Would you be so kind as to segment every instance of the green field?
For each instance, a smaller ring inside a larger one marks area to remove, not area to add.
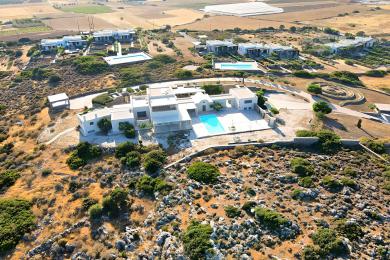
[[[20,28],[9,30],[0,30],[0,36],[9,36],[23,34],[29,33],[33,33],[46,32],[51,30],[52,29],[46,26],[35,26],[33,27],[28,27]]]
[[[110,7],[102,5],[78,5],[80,6],[65,7],[60,9],[65,12],[81,13],[86,14],[90,14],[107,13],[112,12],[112,9]]]

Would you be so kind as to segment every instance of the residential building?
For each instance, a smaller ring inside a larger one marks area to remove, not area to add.
[[[123,43],[132,42],[135,38],[136,33],[134,30],[130,29],[127,29],[123,30],[105,30],[94,32],[92,36],[93,36],[94,42],[96,44],[105,44],[112,43],[116,41]]]
[[[55,50],[60,47],[64,48],[68,50],[72,50],[83,49],[87,44],[87,42],[85,38],[84,39],[81,35],[78,35],[74,36],[64,36],[63,38],[57,39],[42,39],[40,45],[41,50],[44,51],[50,51]]]
[[[208,41],[206,41],[206,48],[207,52],[212,53],[216,55],[220,55],[235,54],[237,53],[238,47],[237,45],[230,41],[210,40]]]
[[[67,93],[59,93],[61,94],[57,94],[49,96],[48,95],[48,99],[50,110],[55,111],[62,110],[70,107],[69,97],[65,94]]]
[[[336,42],[333,42],[325,44],[325,46],[329,47],[332,53],[336,54],[339,53],[343,53],[351,51],[361,50],[373,47],[374,43],[375,43],[375,39],[371,37],[356,37],[352,39],[343,39]]]
[[[276,44],[251,43],[242,43],[238,44],[238,54],[248,57],[253,58],[265,58],[271,55],[277,55],[279,58],[284,59],[289,59],[298,58],[299,56],[299,51],[291,46],[287,46]]]
[[[112,124],[112,133],[119,133],[119,124],[122,122],[128,122],[134,125],[138,129],[143,129],[146,125],[151,127],[154,133],[164,133],[183,130],[192,130],[192,120],[200,114],[212,111],[215,103],[221,104],[223,108],[229,108],[237,110],[254,110],[257,103],[257,95],[245,87],[232,87],[227,94],[213,95],[206,94],[202,88],[191,86],[192,87],[164,86],[158,87],[148,88],[145,96],[140,96],[132,95],[128,104],[118,105],[108,108],[98,109],[81,113],[78,116],[80,126],[80,130],[83,135],[99,132],[98,123],[102,118],[107,118],[111,120]]]

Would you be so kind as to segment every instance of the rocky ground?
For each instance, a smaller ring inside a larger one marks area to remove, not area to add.
[[[183,234],[192,220],[198,220],[212,227],[211,241],[214,255],[208,254],[209,259],[289,259],[300,258],[304,247],[313,244],[311,237],[320,227],[333,229],[340,220],[361,227],[363,233],[356,239],[350,239],[345,235],[337,233],[348,252],[344,257],[348,259],[380,259],[389,255],[389,194],[383,189],[385,165],[365,152],[344,150],[332,155],[319,154],[315,152],[274,147],[270,148],[245,147],[229,151],[211,152],[207,155],[194,159],[216,165],[221,173],[216,183],[207,185],[188,179],[186,172],[191,162],[181,164],[160,174],[173,187],[170,192],[148,196],[135,188],[134,182],[145,173],[139,170],[122,169],[114,157],[107,156],[100,162],[85,166],[77,176],[63,177],[55,186],[58,197],[68,193],[69,205],[78,201],[77,207],[69,206],[67,224],[53,218],[56,201],[41,201],[39,205],[47,210],[39,218],[38,228],[22,242],[28,259],[39,259],[49,257],[56,259],[68,258],[75,259],[114,259],[122,256],[131,259],[186,259],[187,255],[183,243]],[[128,189],[131,207],[117,218],[104,217],[101,222],[90,222],[85,211],[86,200],[93,198],[98,200],[115,187]],[[253,211],[245,208],[249,201],[252,207],[268,208],[282,215],[287,221],[279,227],[271,227],[257,218]],[[292,171],[290,161],[297,157],[305,158],[313,168],[310,185],[302,184],[302,178]],[[225,210],[227,206],[233,206],[240,211],[235,217],[228,217]],[[55,230],[62,225],[68,227],[48,236],[47,229]],[[337,185],[331,185],[325,180],[330,176],[335,180]],[[55,210],[64,211],[66,207]]]

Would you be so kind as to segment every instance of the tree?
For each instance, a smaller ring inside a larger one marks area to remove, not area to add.
[[[119,130],[123,132],[124,135],[128,138],[135,138],[136,134],[134,126],[128,122],[120,122],[119,125]]]
[[[357,123],[357,126],[360,130],[362,126],[362,119],[359,119]]]
[[[187,256],[192,260],[205,259],[205,254],[206,256],[207,251],[212,249],[212,245],[210,241],[210,237],[213,231],[210,225],[206,224],[202,224],[197,221],[192,221],[185,232],[183,236],[184,249]]]
[[[188,168],[187,173],[189,178],[201,182],[208,184],[209,183],[215,183],[217,180],[220,173],[217,167],[211,164],[203,162],[195,162],[191,164],[192,165]]]
[[[265,103],[267,100],[267,98],[265,96],[264,90],[258,90],[256,93],[256,95],[258,99],[257,103],[260,107],[265,108]]]
[[[318,101],[313,104],[313,111],[317,113],[319,113],[328,114],[332,112],[332,109],[327,102],[323,101]]]
[[[111,120],[107,118],[103,118],[99,120],[97,124],[99,128],[104,134],[108,134],[108,133],[112,128]]]
[[[102,215],[103,210],[101,206],[99,204],[95,204],[91,206],[88,211],[90,219],[91,220],[96,220],[100,219],[100,218]]]
[[[308,92],[309,92],[313,94],[320,94],[322,93],[322,89],[320,85],[319,84],[311,83],[307,88]]]

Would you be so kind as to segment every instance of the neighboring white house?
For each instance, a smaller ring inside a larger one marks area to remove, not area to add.
[[[117,41],[123,43],[128,42],[132,42],[135,38],[136,32],[132,29],[119,29],[117,30],[105,30],[94,32],[93,35],[94,43],[99,44],[113,43],[113,42]]]
[[[298,50],[290,46],[286,46],[278,44],[274,44],[252,43],[241,43],[239,44],[238,45],[238,54],[242,55],[243,56],[254,58],[264,58],[274,54],[281,58],[298,58],[299,54]]]
[[[69,50],[83,49],[87,44],[87,42],[81,35],[78,35],[74,36],[64,36],[63,38],[57,39],[42,39],[40,45],[41,50],[46,51],[56,50],[58,47],[62,47]]]
[[[337,42],[331,42],[324,45],[330,48],[332,53],[338,53],[341,51],[346,50],[350,48],[357,49],[364,49],[373,47],[374,43],[375,43],[375,39],[371,37],[356,37],[353,39],[343,39]]]
[[[55,111],[64,109],[70,107],[69,97],[65,94],[67,93],[60,93],[54,95],[48,96],[48,100],[49,104],[51,110]]]
[[[202,113],[206,113],[213,110],[213,103],[219,103],[225,108],[230,108],[240,110],[250,110],[254,109],[257,103],[257,96],[246,87],[235,87],[230,89],[228,94],[212,95],[207,95],[200,87],[179,87],[165,86],[148,88],[146,96],[131,96],[130,103],[106,108],[98,109],[78,114],[80,126],[80,130],[83,135],[99,132],[98,123],[102,118],[107,118],[111,120],[112,124],[112,133],[119,133],[119,122],[128,122],[134,125],[138,129],[142,128],[146,125],[150,125],[155,133],[164,133],[168,132],[192,129],[192,118]]]
[[[207,52],[213,53],[216,55],[234,54],[237,53],[238,46],[232,42],[230,41],[224,40],[226,41],[214,40],[210,40],[206,41],[206,48]]]

